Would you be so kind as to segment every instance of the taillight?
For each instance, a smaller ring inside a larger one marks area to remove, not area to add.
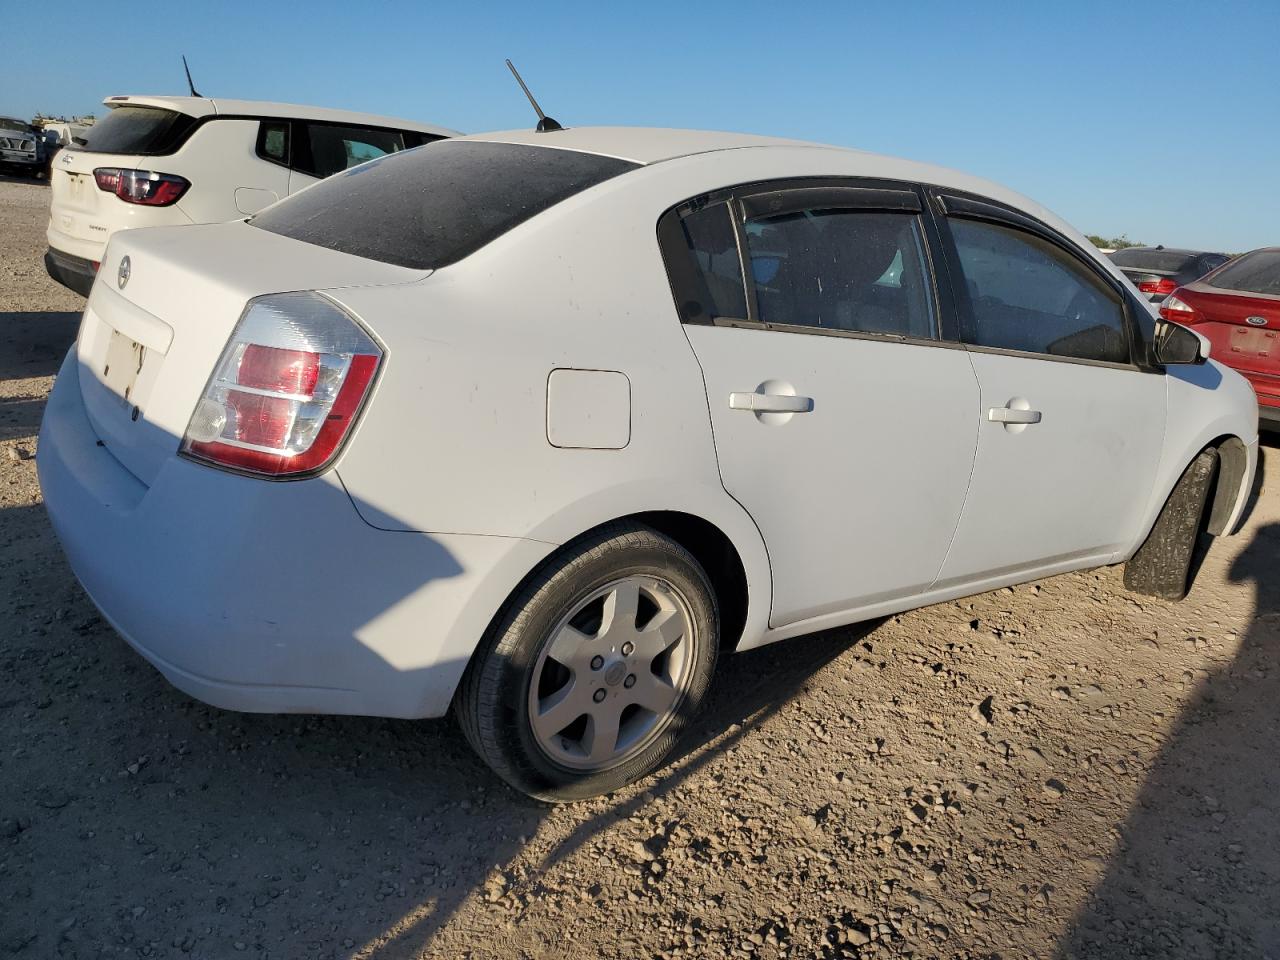
[[[1190,325],[1199,322],[1203,319],[1202,315],[1186,302],[1178,297],[1170,295],[1160,304],[1159,313],[1165,319],[1184,325]]]
[[[153,206],[167,206],[177,202],[190,186],[189,181],[179,176],[151,171],[103,167],[94,169],[94,177],[99,189],[114,194],[125,202]]]
[[[317,293],[290,293],[252,299],[233,333],[190,420],[182,444],[182,453],[196,459],[273,478],[316,473],[331,462],[359,414],[382,358],[382,350],[351,316],[329,299]]]
[[[1149,294],[1169,294],[1176,290],[1178,285],[1175,281],[1169,278],[1155,278],[1140,282],[1137,286],[1141,292]]]

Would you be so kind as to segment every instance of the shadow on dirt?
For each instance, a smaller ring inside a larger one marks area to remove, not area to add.
[[[1280,923],[1274,879],[1280,872],[1280,770],[1275,761],[1275,746],[1280,733],[1280,523],[1260,526],[1230,569],[1230,581],[1255,591],[1255,617],[1236,654],[1203,679],[1155,764],[1125,825],[1108,871],[1076,918],[1058,953],[1065,958],[1160,957],[1280,957]]]
[[[0,312],[0,380],[21,379],[50,376],[56,373],[67,351],[74,342],[81,317],[81,313],[67,311],[63,312]]]

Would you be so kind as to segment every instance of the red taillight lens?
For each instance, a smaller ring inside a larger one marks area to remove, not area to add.
[[[1178,285],[1175,281],[1169,278],[1159,278],[1154,280],[1143,281],[1138,284],[1138,288],[1141,292],[1149,294],[1169,294],[1176,290]]]
[[[142,170],[114,168],[96,168],[93,173],[99,189],[114,194],[125,202],[153,206],[167,206],[177,202],[190,186],[189,181],[179,176]]]
[[[320,355],[313,352],[275,348],[250,343],[245,349],[240,361],[237,382],[242,385],[276,392],[311,396],[316,386],[320,368]]]
[[[195,459],[275,477],[315,473],[330,463],[350,430],[369,391],[383,354],[378,346],[344,310],[320,294],[302,293],[264,297],[250,302],[192,416],[181,448]]]
[[[1164,319],[1183,325],[1192,325],[1202,320],[1203,316],[1184,300],[1174,295],[1170,295],[1160,304],[1159,313]]]

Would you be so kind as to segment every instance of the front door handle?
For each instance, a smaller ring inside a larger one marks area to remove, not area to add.
[[[731,392],[729,399],[730,409],[751,411],[759,413],[804,413],[813,410],[813,401],[811,397],[753,392]]]
[[[1036,424],[1041,422],[1042,416],[1041,411],[1026,409],[1020,409],[1011,407],[989,408],[987,415],[988,421],[1006,424]]]

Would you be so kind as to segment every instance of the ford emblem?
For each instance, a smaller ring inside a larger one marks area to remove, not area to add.
[[[1261,316],[1250,316],[1246,318],[1246,323],[1256,326],[1265,326],[1268,322],[1266,318]]]
[[[123,289],[127,284],[131,275],[131,264],[130,257],[126,255],[120,262],[117,274],[117,283],[119,289]]]

